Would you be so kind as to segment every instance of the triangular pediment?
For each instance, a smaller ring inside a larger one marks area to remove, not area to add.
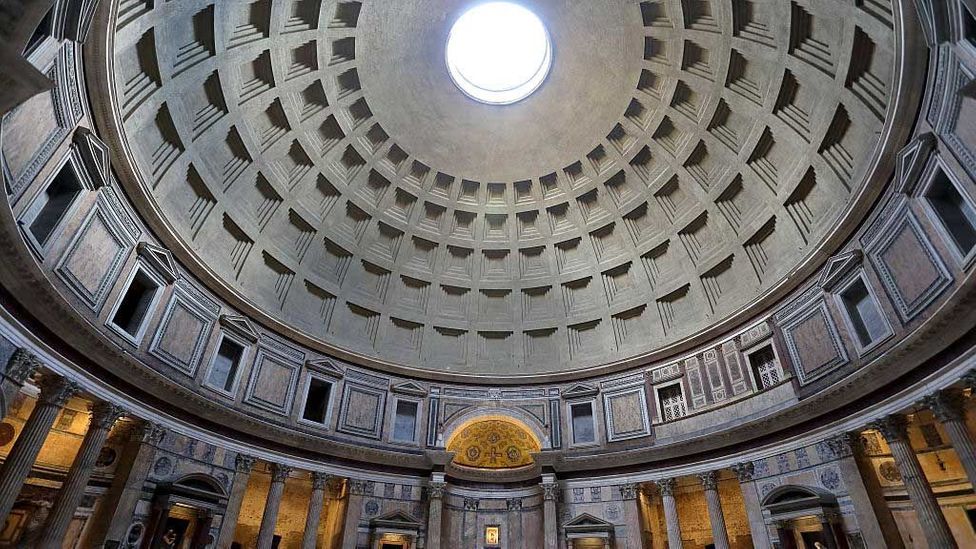
[[[83,162],[89,173],[93,187],[97,189],[108,184],[111,170],[109,148],[92,131],[84,127],[78,127],[73,136],[73,141],[79,152]]]
[[[832,291],[835,286],[855,268],[861,263],[863,256],[863,251],[856,249],[833,257],[828,260],[819,280],[820,287],[826,291]]]
[[[416,396],[426,396],[428,391],[425,387],[415,382],[409,381],[397,384],[396,384],[391,387],[392,392]]]
[[[140,242],[137,247],[137,252],[142,259],[151,267],[166,279],[167,283],[173,284],[178,277],[178,271],[171,252],[161,247],[145,242]]]
[[[937,146],[937,139],[930,131],[918,136],[908,145],[898,152],[896,162],[896,175],[895,180],[897,192],[910,195],[918,185],[921,174],[932,151]]]
[[[599,393],[599,389],[596,387],[588,384],[578,383],[562,393],[562,397],[566,399],[572,398],[593,396]]]
[[[344,376],[344,370],[329,359],[323,358],[319,359],[310,359],[306,361],[306,367],[309,369],[322,374],[339,379]]]
[[[612,532],[614,528],[613,524],[588,513],[582,513],[569,521],[564,526],[567,533],[585,533],[608,532]]]
[[[399,510],[374,518],[370,522],[373,527],[410,530],[417,530],[423,526],[419,520],[405,512]]]
[[[252,343],[258,342],[258,334],[250,322],[245,317],[224,314],[220,316],[219,321],[222,327],[227,331]]]

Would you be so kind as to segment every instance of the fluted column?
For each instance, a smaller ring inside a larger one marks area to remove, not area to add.
[[[557,502],[559,491],[559,487],[554,474],[543,474],[541,486],[543,494],[543,501],[544,545],[545,549],[556,549],[558,545],[558,529]]]
[[[9,359],[2,377],[0,396],[0,419],[5,418],[11,404],[27,379],[32,374],[39,368],[40,363],[36,356],[24,348],[18,348]]]
[[[704,490],[709,518],[713,537],[713,543],[716,549],[728,549],[729,545],[724,516],[718,491],[716,474],[713,470],[699,475]]]
[[[906,417],[896,414],[875,422],[870,426],[881,432],[890,447],[895,463],[901,475],[911,502],[915,509],[924,534],[930,547],[947,548],[956,548],[957,546],[935,495],[909,442]]]
[[[446,487],[443,473],[434,473],[428,485],[428,496],[429,502],[428,519],[426,541],[426,549],[440,549],[441,545],[441,539],[443,500],[444,491]]]
[[[44,547],[53,547],[59,545],[64,536],[87,486],[99,454],[112,427],[123,412],[121,407],[105,402],[96,402],[91,405],[91,412],[89,425],[78,452],[58,493],[44,527],[39,546]]]
[[[972,486],[976,487],[976,443],[965,423],[964,410],[964,397],[960,391],[942,390],[923,399],[923,404],[929,407],[943,426]]]
[[[58,414],[69,398],[77,393],[79,389],[77,385],[57,375],[47,374],[40,379],[39,384],[41,392],[36,404],[7,457],[0,475],[0,525],[5,522],[23,485],[26,480]]]
[[[343,527],[342,538],[342,549],[356,549],[358,544],[358,539],[359,535],[358,528],[362,513],[363,499],[368,490],[371,494],[372,484],[366,481],[350,480],[346,482],[348,483],[347,498],[346,515]]]
[[[616,543],[622,547],[626,546],[641,547],[642,531],[642,524],[638,498],[638,493],[640,489],[640,485],[636,483],[628,483],[618,486],[621,499],[621,504],[623,512],[622,523],[622,528],[618,531],[623,535],[617,538]]]
[[[221,523],[216,547],[227,548],[233,542],[240,511],[243,500],[252,469],[256,459],[248,455],[238,454],[235,460],[235,475],[229,492],[227,505]]]
[[[324,494],[327,483],[332,476],[322,472],[312,472],[312,492],[306,518],[305,528],[302,545],[303,549],[315,549],[324,501]]]
[[[279,464],[272,464],[272,479],[265,506],[257,538],[257,549],[270,549],[272,542],[277,520],[278,513],[283,493],[285,482],[292,470],[291,467]]]
[[[772,545],[762,512],[758,491],[753,477],[754,473],[754,467],[752,462],[742,462],[732,466],[731,470],[736,474],[740,487],[749,524],[753,547],[757,549],[770,549]]]
[[[682,549],[682,542],[680,524],[677,506],[673,491],[676,483],[675,478],[664,478],[656,481],[660,492],[667,531],[669,549]]]

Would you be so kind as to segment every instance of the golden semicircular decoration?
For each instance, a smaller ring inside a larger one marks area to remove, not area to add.
[[[449,441],[447,447],[448,451],[454,452],[453,463],[463,466],[486,469],[504,469],[522,467],[533,463],[532,454],[540,451],[540,443],[528,428],[513,420],[492,418],[474,420],[456,431]]]

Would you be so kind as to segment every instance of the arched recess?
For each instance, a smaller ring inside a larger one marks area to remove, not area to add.
[[[533,466],[535,462],[532,456],[541,450],[541,442],[527,425],[510,417],[498,415],[489,415],[472,418],[454,430],[446,445],[447,450],[454,453],[453,464],[460,466],[481,469],[513,469]]]
[[[533,435],[539,443],[541,449],[552,449],[551,442],[547,431],[548,426],[542,424],[539,419],[521,410],[509,408],[495,408],[474,407],[454,416],[444,423],[441,429],[441,440],[445,442],[444,446],[447,446],[446,441],[450,441],[460,430],[475,421],[482,419],[495,418],[512,421],[526,429]]]

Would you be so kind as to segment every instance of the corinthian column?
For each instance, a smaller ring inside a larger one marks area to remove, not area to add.
[[[5,418],[11,404],[27,379],[32,374],[39,368],[40,364],[36,356],[24,348],[18,348],[9,359],[2,377],[0,396],[0,419]]]
[[[682,549],[682,544],[681,531],[677,506],[673,491],[676,483],[675,478],[667,478],[656,481],[659,488],[664,512],[667,531],[669,549]]]
[[[39,399],[14,444],[0,472],[0,524],[5,522],[47,436],[59,412],[69,399],[79,391],[78,386],[62,377],[52,374],[46,374],[38,382],[41,391]]]
[[[559,487],[554,474],[543,474],[541,486],[543,493],[543,505],[544,545],[545,549],[556,549],[558,545],[557,502]]]
[[[372,483],[365,481],[350,480],[346,482],[348,486],[346,512],[342,535],[342,549],[356,549],[358,545],[358,538],[359,534],[358,529],[362,513],[363,499],[367,492],[372,493]]]
[[[39,547],[52,547],[59,546],[64,536],[87,486],[98,456],[112,427],[123,412],[122,408],[106,402],[97,402],[91,405],[90,423],[79,450],[58,493],[43,530],[39,543]]]
[[[440,549],[441,545],[442,511],[443,507],[443,496],[446,485],[443,473],[434,473],[428,485],[429,508],[426,541],[426,549]]]
[[[256,461],[254,457],[243,454],[238,454],[235,460],[236,472],[229,492],[227,506],[220,527],[216,546],[222,548],[229,547],[233,541],[243,499],[253,466]]]
[[[709,518],[713,536],[713,543],[716,549],[728,549],[729,545],[723,511],[721,505],[720,497],[718,492],[716,474],[713,470],[699,475],[704,490]]]
[[[879,431],[886,440],[891,450],[896,465],[901,475],[911,502],[915,509],[924,534],[930,547],[935,547],[949,549],[958,547],[956,543],[933,491],[925,476],[917,457],[909,442],[907,430],[907,421],[904,416],[895,414],[875,422],[871,426]]]
[[[976,444],[965,423],[964,412],[964,396],[958,391],[942,390],[923,399],[923,404],[929,407],[943,426],[962,464],[968,479],[972,485],[976,488]]]
[[[306,518],[305,528],[302,545],[303,549],[315,549],[316,545],[316,540],[320,523],[324,500],[324,494],[327,483],[331,475],[321,472],[312,472],[312,492]]]
[[[272,544],[279,509],[284,489],[284,484],[293,468],[279,464],[272,464],[272,480],[267,498],[265,507],[261,522],[257,539],[257,549],[270,549]]]
[[[754,472],[754,464],[750,461],[736,464],[731,467],[738,479],[744,502],[745,509],[748,519],[753,547],[757,549],[768,549],[772,546],[769,538],[768,529],[765,524],[758,493],[753,476]]]

